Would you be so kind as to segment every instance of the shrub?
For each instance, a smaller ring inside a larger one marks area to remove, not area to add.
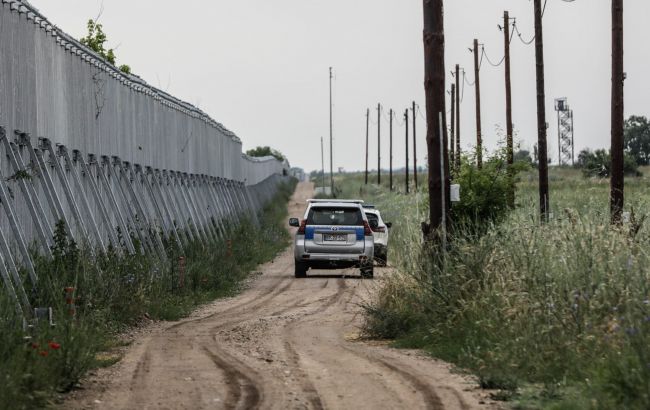
[[[461,192],[460,202],[452,204],[452,218],[456,224],[479,229],[493,223],[501,221],[507,214],[509,209],[508,198],[510,189],[514,190],[517,174],[522,170],[530,168],[530,164],[523,161],[517,162],[509,169],[505,160],[505,152],[501,152],[484,161],[483,166],[480,170],[464,157],[460,171],[455,177],[453,183],[460,184]]]
[[[610,152],[603,149],[592,151],[585,149],[579,153],[577,165],[583,170],[583,176],[588,177],[609,178],[611,166],[611,157]],[[626,153],[624,159],[624,173],[628,176],[640,177],[642,174],[638,169],[638,165],[636,159],[632,156]]]

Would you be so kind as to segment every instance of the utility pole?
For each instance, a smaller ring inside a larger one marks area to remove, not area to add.
[[[456,88],[454,82],[451,85],[451,115],[450,120],[451,126],[450,141],[451,139],[450,148],[450,161],[455,164],[455,150],[454,148],[455,144],[455,110]],[[455,170],[455,165],[452,167]]]
[[[449,191],[450,187],[448,158],[446,150],[447,142],[446,128],[444,121],[446,111],[445,104],[445,70],[444,47],[445,46],[443,0],[423,0],[424,33],[425,77],[424,81],[426,101],[427,137],[428,176],[430,221],[428,225],[424,223],[423,232],[428,240],[439,240],[441,244],[446,243],[446,229],[449,212]],[[445,204],[444,207],[436,204]]]
[[[506,108],[506,145],[507,149],[506,153],[508,170],[511,177],[513,176],[514,153],[513,138],[512,105],[511,69],[510,48],[510,24],[509,11],[504,11],[504,41],[505,55],[504,59],[505,65]],[[514,208],[515,204],[514,184],[511,184],[508,191],[508,204],[510,208]]]
[[[365,185],[369,184],[368,183],[368,172],[369,150],[369,117],[370,113],[369,112],[369,108],[367,109],[366,120],[366,148],[365,169]]]
[[[482,137],[481,114],[480,80],[480,75],[478,43],[478,39],[474,39],[474,63],[475,81],[476,103],[476,116],[477,138],[476,154],[477,166],[478,170],[482,168]]]
[[[624,31],[623,0],[612,0],[612,57],[611,132],[611,189],[610,208],[612,224],[620,224],[622,220],[622,215],[624,204],[624,83],[625,79],[624,66]]]
[[[416,125],[416,104],[413,100],[412,107],[412,111],[413,119],[412,117],[413,131],[413,165],[414,183],[415,191],[419,190],[418,189],[418,179],[417,156],[417,148]]]
[[[409,134],[408,130],[409,126],[408,122],[409,118],[408,113],[408,109],[405,110],[404,119],[405,127],[406,131],[405,136],[405,141],[406,163],[406,168],[405,181],[406,193],[409,194]]]
[[[455,67],[456,93],[456,110],[455,114],[456,120],[456,128],[455,132],[456,136],[456,147],[455,168],[458,173],[460,170],[460,159],[461,155],[460,142],[461,135],[460,118],[460,102],[461,98],[460,77],[460,69],[457,63]]]
[[[378,134],[377,138],[378,144],[378,159],[377,180],[377,184],[381,186],[381,104],[378,104],[377,109],[377,116]]]
[[[539,173],[539,185],[540,215],[543,222],[548,222],[549,200],[548,173],[547,146],[547,128],[545,106],[544,56],[543,35],[542,8],[542,0],[534,0],[535,24],[536,69],[537,85],[537,111],[538,133],[538,151]]]
[[[325,183],[325,176],[324,157],[324,150],[323,137],[321,137],[321,149],[322,169],[321,174],[323,191],[324,193]]]
[[[332,81],[333,77],[332,72],[332,67],[329,67],[329,97],[330,103],[329,108],[330,126],[330,179],[331,195],[334,196],[334,189],[333,168],[333,132],[332,109]]]
[[[393,191],[393,114],[394,114],[392,109],[390,109],[389,114],[390,118],[389,123],[389,142],[390,140],[389,149],[390,153],[389,166],[389,187],[390,191]]]

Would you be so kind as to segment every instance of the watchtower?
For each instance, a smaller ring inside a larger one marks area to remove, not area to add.
[[[569,106],[567,102],[567,98],[559,98],[555,100],[555,108],[558,118],[558,147],[559,155],[558,157],[559,165],[574,165],[574,134],[573,111]]]

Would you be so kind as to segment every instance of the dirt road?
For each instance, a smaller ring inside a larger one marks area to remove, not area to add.
[[[122,361],[112,368],[100,371],[81,393],[64,404],[66,408],[127,409],[245,409],[254,408],[277,409],[456,409],[493,408],[490,404],[481,404],[481,393],[470,380],[451,372],[449,366],[411,351],[399,351],[380,344],[359,341],[357,335],[362,318],[359,304],[388,272],[379,270],[375,280],[359,280],[357,270],[309,272],[315,277],[300,280],[293,277],[293,251],[289,249],[274,261],[259,268],[262,274],[253,281],[249,290],[235,298],[216,302],[202,309],[190,318],[173,324],[163,324],[139,339],[130,347]],[[303,212],[305,199],[312,194],[311,184],[300,184],[290,204],[290,214],[297,217]]]

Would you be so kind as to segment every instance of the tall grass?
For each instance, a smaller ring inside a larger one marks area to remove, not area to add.
[[[208,243],[196,242],[191,244],[182,252],[170,244],[166,249],[172,263],[163,264],[151,255],[135,255],[119,256],[112,251],[93,259],[66,238],[63,225],[57,226],[56,245],[53,250],[54,261],[35,260],[40,283],[38,291],[30,296],[34,305],[55,308],[54,327],[42,320],[25,333],[5,292],[0,292],[0,394],[0,408],[25,409],[46,407],[57,392],[71,389],[89,369],[107,364],[98,358],[98,353],[114,345],[118,333],[148,317],[153,319],[174,320],[189,314],[197,305],[237,292],[243,280],[255,266],[271,259],[288,244],[289,236],[284,226],[287,202],[295,187],[294,182],[280,187],[275,197],[261,213],[259,226],[248,219],[228,228],[227,237],[231,242],[231,248],[223,241]],[[64,291],[66,287],[75,287],[76,316],[72,317],[65,303]],[[177,261],[182,254],[186,259],[186,266],[182,279]]]
[[[552,221],[544,225],[538,222],[535,174],[524,175],[518,187],[518,208],[502,223],[490,226],[483,236],[457,230],[451,249],[445,254],[430,254],[422,251],[419,225],[425,218],[422,198],[389,193],[377,187],[364,188],[365,196],[378,205],[387,219],[394,221],[391,239],[389,259],[399,269],[382,286],[366,309],[366,331],[370,336],[397,339],[397,345],[423,348],[435,355],[475,372],[484,386],[504,389],[524,407],[532,400],[533,408],[650,408],[650,229],[642,223],[650,201],[647,178],[629,180],[626,187],[628,210],[635,209],[629,221],[621,227],[609,226],[608,182],[583,179],[575,170],[557,169],[551,172]]]

